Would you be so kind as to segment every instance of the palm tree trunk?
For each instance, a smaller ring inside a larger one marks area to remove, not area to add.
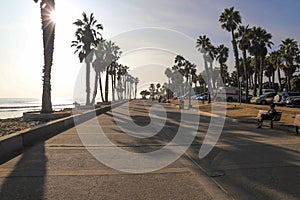
[[[257,96],[257,78],[258,74],[257,76],[258,71],[257,73],[258,69],[257,71],[258,65],[258,59],[256,55],[254,58],[255,63],[254,76],[254,83],[253,88],[254,92],[254,96]]]
[[[291,76],[292,76],[288,71],[287,76],[287,81],[286,85],[287,87],[287,91],[290,91],[291,89]]]
[[[124,92],[124,98],[127,99],[127,88],[126,81],[127,77],[126,74],[123,78]]]
[[[106,69],[106,73],[105,84],[105,102],[108,102],[108,98],[109,88],[109,67],[110,67],[109,65]]]
[[[249,90],[248,76],[247,65],[247,53],[245,48],[243,51],[243,62],[244,68],[245,84],[245,88],[246,98],[246,102],[248,102]]]
[[[112,101],[115,101],[115,97],[114,88],[114,76],[115,75],[111,74],[111,85],[112,97]]]
[[[215,82],[215,80],[213,72],[213,67],[212,63],[214,62],[210,62],[210,72],[211,76],[212,88],[215,89],[216,89]]]
[[[250,76],[249,75],[249,80],[250,86],[252,89],[254,84],[252,83],[254,83],[253,76],[254,75]]]
[[[224,80],[224,76],[223,67],[223,63],[220,63],[220,72],[221,78],[223,85],[225,85]]]
[[[275,78],[275,70],[273,69],[272,75],[272,79],[271,88],[275,89],[274,88]]]
[[[134,99],[138,98],[137,97],[137,83],[135,83],[135,86]]]
[[[189,95],[188,94],[189,98],[189,102],[188,109],[191,109],[192,106],[191,101],[191,94],[192,84],[187,78],[187,82],[189,85],[188,89]]]
[[[103,91],[102,84],[102,80],[100,72],[98,75],[99,79],[99,84],[101,99],[103,103],[104,101]]]
[[[235,60],[235,64],[237,71],[238,81],[239,97],[239,102],[241,102],[241,89],[239,81],[240,74],[239,63],[239,56],[238,51],[237,44],[235,39],[234,30],[231,31],[232,37],[232,43],[234,52]]]
[[[86,97],[86,105],[90,105],[90,62],[88,61],[86,61],[86,94],[87,92]]]
[[[95,99],[97,94],[98,84],[98,74],[96,71],[95,75],[94,90],[93,97],[91,103],[93,106],[95,103]]]
[[[48,18],[48,17],[55,8],[55,1],[53,0],[49,0],[47,6],[48,7],[43,8],[43,6],[44,2],[42,1],[40,5],[41,11],[42,26],[43,34],[44,59],[43,78],[43,85],[42,102],[42,106],[41,113],[49,113],[53,112],[52,108],[51,95],[51,69],[53,61],[54,42],[55,34],[55,23]]]
[[[259,70],[260,68],[259,77],[259,95],[262,95],[263,83],[263,77],[264,63],[264,57],[260,57],[260,66]]]
[[[280,91],[284,91],[283,90],[281,82],[281,74],[279,66],[277,69],[278,78],[279,88]]]
[[[210,73],[209,71],[207,62],[206,55],[203,55],[205,69],[207,80],[204,82],[207,82],[208,90],[209,90],[208,93],[208,103],[211,103],[211,96],[212,90],[210,78]]]

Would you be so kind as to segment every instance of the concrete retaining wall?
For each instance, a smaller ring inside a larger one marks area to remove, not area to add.
[[[74,120],[77,124],[82,123],[94,117],[104,113],[108,111],[113,107],[117,107],[126,102],[126,101],[115,102],[112,106],[108,105],[103,107],[77,115],[68,117],[54,121],[50,122],[46,124],[35,127],[29,130],[22,131],[14,134],[7,135],[0,138],[0,164],[4,162],[12,157],[16,155],[26,147],[34,144],[34,143],[48,139],[66,130],[75,126]]]

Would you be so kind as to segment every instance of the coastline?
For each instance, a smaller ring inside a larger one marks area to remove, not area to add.
[[[0,98],[0,119],[6,119],[17,118],[22,117],[24,112],[38,111],[41,110],[41,100],[38,98]],[[73,105],[74,100],[71,98],[54,98],[52,102],[52,106],[54,111],[60,111],[67,108],[74,108],[74,103]],[[77,102],[83,103],[81,102],[82,100],[81,99],[77,99]]]

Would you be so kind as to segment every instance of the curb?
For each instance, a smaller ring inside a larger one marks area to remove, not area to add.
[[[113,107],[117,107],[128,101],[121,101],[116,103],[109,105],[96,109],[88,111],[84,113],[49,122],[49,123],[37,126],[31,129],[22,131],[5,136],[0,138],[0,164],[1,164],[8,160],[19,153],[27,147],[41,141],[46,140],[66,130],[75,126],[74,122],[76,119],[76,124],[86,122],[94,117],[104,113],[108,111]]]

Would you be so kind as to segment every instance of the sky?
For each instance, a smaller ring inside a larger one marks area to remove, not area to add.
[[[214,45],[224,44],[230,48],[230,56],[227,63],[232,71],[233,57],[230,34],[222,29],[218,20],[220,15],[224,9],[233,6],[240,12],[243,25],[260,26],[272,34],[273,50],[277,49],[281,41],[288,37],[292,38],[300,42],[300,0],[294,0],[189,0],[154,0],[150,1],[142,0],[56,0],[56,25],[54,55],[54,60],[52,68],[52,97],[73,98],[75,85],[85,85],[80,77],[84,77],[83,64],[79,62],[78,56],[74,54],[74,50],[70,47],[71,41],[75,39],[74,34],[76,26],[72,24],[77,18],[82,18],[81,12],[94,13],[96,19],[103,25],[104,29],[101,33],[103,38],[114,41],[121,49],[123,53],[119,62],[130,67],[130,73],[140,78],[139,91],[152,82],[166,82],[166,78],[163,74],[165,68],[173,65],[174,57],[179,53],[196,64],[199,72],[203,70],[203,62],[201,56],[195,47],[197,38],[201,35],[207,35]],[[42,94],[42,78],[43,56],[41,22],[39,5],[32,0],[11,0],[9,1],[1,1],[0,6],[0,98],[40,98]]]

